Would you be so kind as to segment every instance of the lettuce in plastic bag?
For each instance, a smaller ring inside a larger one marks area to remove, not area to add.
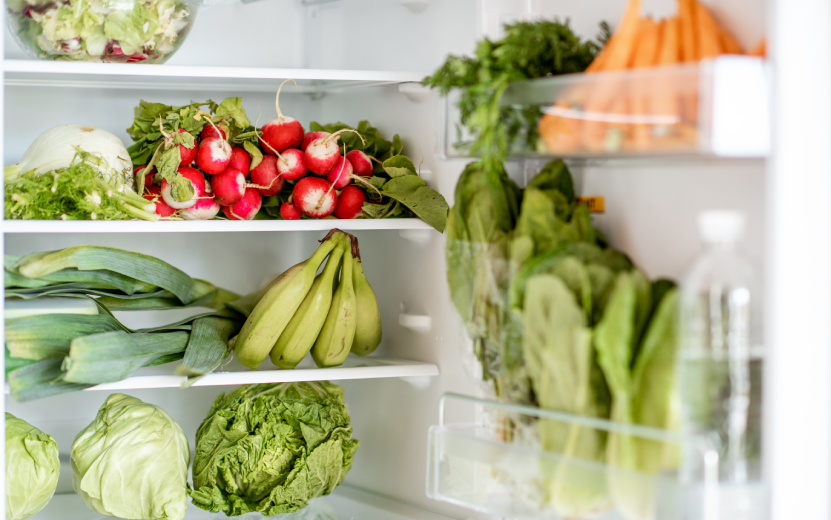
[[[256,511],[266,516],[295,512],[305,507],[310,499],[328,494],[342,482],[351,466],[360,442],[352,438],[352,430],[341,387],[328,382],[298,382],[273,384],[245,385],[228,395],[220,395],[197,432],[193,474],[192,504],[206,510],[236,516]]]
[[[60,467],[57,443],[51,436],[7,412],[5,418],[6,468],[6,520],[22,520],[30,517],[45,507],[53,495],[57,485]]]

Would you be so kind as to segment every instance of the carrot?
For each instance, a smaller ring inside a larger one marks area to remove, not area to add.
[[[678,13],[680,21],[681,53],[681,58],[683,62],[696,61],[698,58],[695,24],[695,11],[693,3],[694,0],[678,0]]]
[[[639,31],[640,13],[642,9],[642,0],[629,0],[629,3],[619,26],[615,33],[615,44],[610,50],[608,60],[604,70],[624,70],[631,62],[635,50],[637,37]]]
[[[612,35],[598,54],[584,72],[587,73],[599,72],[603,70],[608,60],[611,48],[615,40],[613,35]]]
[[[714,58],[723,53],[720,38],[720,32],[719,27],[712,14],[704,5],[694,0],[695,16],[697,23],[697,33],[699,48],[698,59]]]
[[[632,61],[631,68],[637,68],[650,67],[656,63],[660,36],[660,25],[650,17],[641,19],[637,41],[637,46]]]
[[[751,56],[762,57],[767,57],[766,46],[766,39],[763,39],[747,53]]]
[[[720,38],[721,44],[723,51],[727,54],[735,54],[740,55],[745,54],[743,48],[738,42],[723,26],[719,26],[720,32]]]
[[[658,65],[666,65],[675,64],[680,61],[680,20],[676,17],[663,20],[662,27],[662,33],[660,39],[660,46],[656,63]]]

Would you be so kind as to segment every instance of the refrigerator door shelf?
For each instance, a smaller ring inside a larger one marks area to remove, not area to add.
[[[509,117],[519,128],[509,144],[511,156],[517,158],[550,157],[597,159],[656,157],[765,158],[770,150],[768,73],[765,61],[754,57],[725,55],[712,60],[671,66],[589,74],[571,74],[513,83],[502,97],[503,117]],[[461,124],[457,91],[450,94],[439,111],[436,153],[441,158],[467,157],[474,138],[469,129]]]

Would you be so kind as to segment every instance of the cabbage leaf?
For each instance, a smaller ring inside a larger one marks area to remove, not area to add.
[[[5,482],[6,486],[6,520],[21,520],[31,517],[47,505],[56,489],[60,468],[57,443],[51,436],[7,412],[5,416],[6,468]]]

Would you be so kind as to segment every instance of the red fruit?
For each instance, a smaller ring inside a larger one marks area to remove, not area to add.
[[[196,161],[200,169],[207,174],[214,175],[222,173],[228,167],[231,157],[231,146],[223,139],[214,137],[206,139],[199,143]]]
[[[303,139],[300,149],[303,151],[305,151],[309,144],[316,139],[330,135],[328,132],[320,131],[311,131],[305,133]]]
[[[201,172],[193,168],[183,166],[178,168],[177,172],[181,175],[190,180],[193,187],[194,193],[193,197],[189,200],[185,201],[178,201],[172,196],[171,191],[172,187],[166,180],[162,180],[161,189],[161,193],[164,200],[167,204],[176,209],[186,209],[196,204],[198,198],[206,194],[206,183],[204,177]]]
[[[254,185],[259,186],[257,189],[263,196],[274,196],[283,189],[285,182],[284,178],[279,175],[277,164],[279,160],[276,156],[266,155],[257,167],[252,170],[250,174],[251,180]]]
[[[200,198],[194,206],[186,209],[180,210],[179,215],[185,220],[209,220],[215,217],[220,212],[220,206],[215,199],[209,198]]]
[[[279,175],[284,179],[290,181],[294,181],[301,178],[307,174],[308,170],[305,165],[303,152],[297,149],[288,149],[281,154],[281,158],[277,160],[276,167]]]
[[[232,205],[242,200],[246,190],[245,183],[245,175],[234,167],[228,167],[225,171],[212,177],[210,181],[210,185],[214,196],[218,204],[225,206]]]
[[[297,148],[302,144],[304,133],[302,126],[297,120],[287,116],[280,115],[277,119],[267,122],[262,128],[262,139],[264,143],[263,151],[269,154],[281,153],[286,150],[292,148]]]
[[[362,213],[362,208],[366,198],[363,192],[358,188],[354,186],[348,186],[343,189],[338,197],[337,204],[333,214],[339,219],[354,219],[359,217]]]
[[[206,124],[203,128],[200,134],[199,139],[200,141],[205,140],[210,138],[214,138],[218,137],[224,140],[227,138],[226,133],[222,129],[210,124]]]
[[[161,195],[161,188],[157,186],[151,186],[147,188],[143,197],[148,200],[154,202],[155,206],[155,212],[161,217],[168,217],[174,214],[176,210],[164,201]]]
[[[279,98],[282,87],[289,80],[285,80],[278,89],[276,97],[276,106],[277,118],[266,123],[262,128],[262,132],[263,150],[268,154],[276,155],[290,148],[297,148],[301,146],[304,135],[304,131],[302,126],[298,121],[293,118],[283,115],[279,106]]]
[[[281,217],[285,220],[299,220],[301,217],[301,213],[293,203],[289,202],[286,202],[281,205],[280,212]]]
[[[341,157],[337,165],[327,176],[327,180],[334,184],[335,189],[342,189],[348,186],[353,170],[351,163],[344,157]]]
[[[292,196],[295,204],[299,211],[305,215],[315,218],[322,218],[328,216],[334,211],[337,201],[337,196],[334,189],[330,183],[324,179],[317,177],[312,177],[308,176],[299,180],[295,185]]]
[[[326,175],[336,167],[340,158],[340,149],[338,148],[337,139],[327,135],[327,137],[319,138],[311,142],[306,149],[304,155],[304,162],[307,168],[314,173],[320,175]]]
[[[196,158],[197,152],[197,145],[195,139],[193,148],[188,148],[181,144],[179,144],[180,154],[180,166],[188,166],[193,163]],[[180,128],[178,131],[180,133],[187,133],[190,135],[186,130]]]
[[[359,150],[351,150],[346,154],[346,158],[351,164],[353,168],[354,174],[363,177],[371,177],[373,173],[373,166],[371,161],[365,153]]]
[[[223,212],[228,219],[235,220],[250,220],[254,218],[260,209],[262,201],[261,195],[256,189],[248,188],[240,201],[233,205],[223,207]]]
[[[233,167],[240,171],[245,175],[249,175],[251,160],[250,155],[242,147],[231,147],[231,158],[229,163],[229,167]]]

